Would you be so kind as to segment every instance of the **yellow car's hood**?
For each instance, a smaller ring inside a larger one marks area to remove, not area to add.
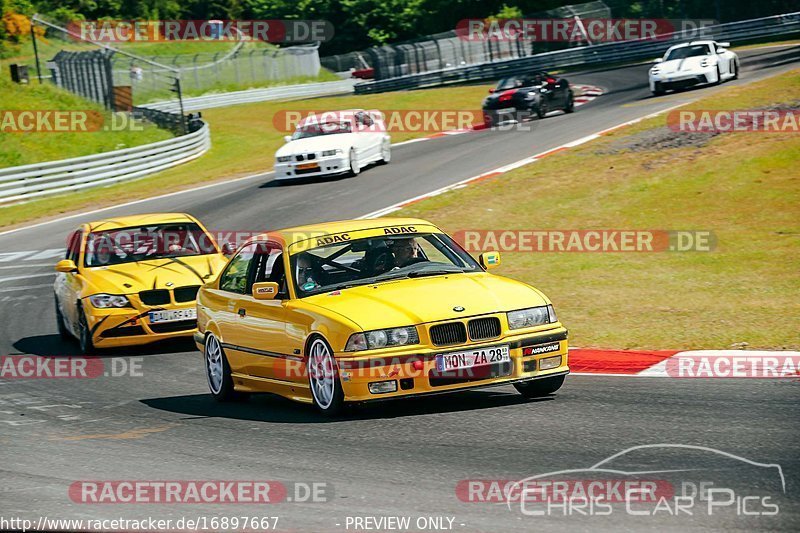
[[[339,294],[325,293],[303,299],[303,301],[319,306],[350,319],[365,330],[369,330],[410,325],[489,313],[546,305],[550,303],[543,295],[531,286],[511,279],[485,273],[466,273],[423,278],[407,279],[344,289]],[[462,312],[454,311],[454,307],[464,307]]]
[[[177,257],[119,264],[106,267],[87,268],[82,272],[95,291],[117,294],[130,294],[145,290],[180,287],[190,285],[201,285],[213,279],[227,260],[222,254],[209,254],[205,255]]]

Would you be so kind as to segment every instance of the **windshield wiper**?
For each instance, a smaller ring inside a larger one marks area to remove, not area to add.
[[[407,277],[412,278],[441,275],[456,273],[461,273],[465,272],[461,269],[437,269],[435,270],[423,270],[413,271],[407,274]]]

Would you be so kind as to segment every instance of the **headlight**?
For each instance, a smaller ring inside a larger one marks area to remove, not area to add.
[[[291,156],[278,156],[277,158],[277,162],[283,163],[291,161]]]
[[[524,309],[508,312],[507,315],[509,325],[509,329],[518,329],[558,322],[552,305],[543,306]]]
[[[338,149],[334,149],[336,150],[326,150],[322,152],[322,157],[334,156],[334,155],[342,153],[342,151]]]
[[[387,347],[418,344],[419,338],[416,328],[412,326],[407,327],[368,331],[363,333],[356,333],[351,336],[346,344],[345,351],[359,351],[369,349],[374,349]]]
[[[96,308],[116,308],[129,307],[130,303],[127,297],[122,295],[98,294],[89,296],[90,303]]]

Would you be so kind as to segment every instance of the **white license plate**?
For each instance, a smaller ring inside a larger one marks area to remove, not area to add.
[[[436,355],[436,367],[439,372],[446,372],[452,370],[459,370],[500,363],[510,362],[509,346],[505,345],[470,350],[466,351],[441,354]]]
[[[196,308],[190,308],[186,309],[167,310],[159,311],[153,311],[149,312],[149,317],[150,323],[157,323],[178,321],[196,319],[197,315]]]
[[[496,113],[499,114],[510,114],[515,112],[517,110],[516,109],[512,107],[513,108],[508,108],[500,109],[496,110]]]

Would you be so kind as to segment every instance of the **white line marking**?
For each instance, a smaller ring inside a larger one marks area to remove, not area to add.
[[[26,275],[16,276],[0,277],[0,283],[7,281],[11,281],[21,279],[27,279],[36,277],[55,276],[55,271],[50,273],[30,274]]]
[[[48,267],[53,268],[55,263],[41,263],[39,264],[26,264],[23,266],[27,269],[29,268]],[[6,266],[0,266],[0,270],[11,269],[20,269],[20,265],[10,265]]]
[[[4,289],[0,289],[0,293],[4,293],[25,290],[29,290],[43,288],[48,288],[52,289],[54,284],[40,284],[37,285],[22,286]]]
[[[78,213],[17,228],[0,232],[0,237],[21,231],[35,228],[54,223],[61,222],[75,218],[119,208],[127,207],[141,203],[165,198],[215,187],[228,186],[233,183],[259,178],[265,178],[271,175],[275,175],[273,170],[268,172],[256,174],[210,184],[184,189],[178,191],[132,201],[93,210]]]

